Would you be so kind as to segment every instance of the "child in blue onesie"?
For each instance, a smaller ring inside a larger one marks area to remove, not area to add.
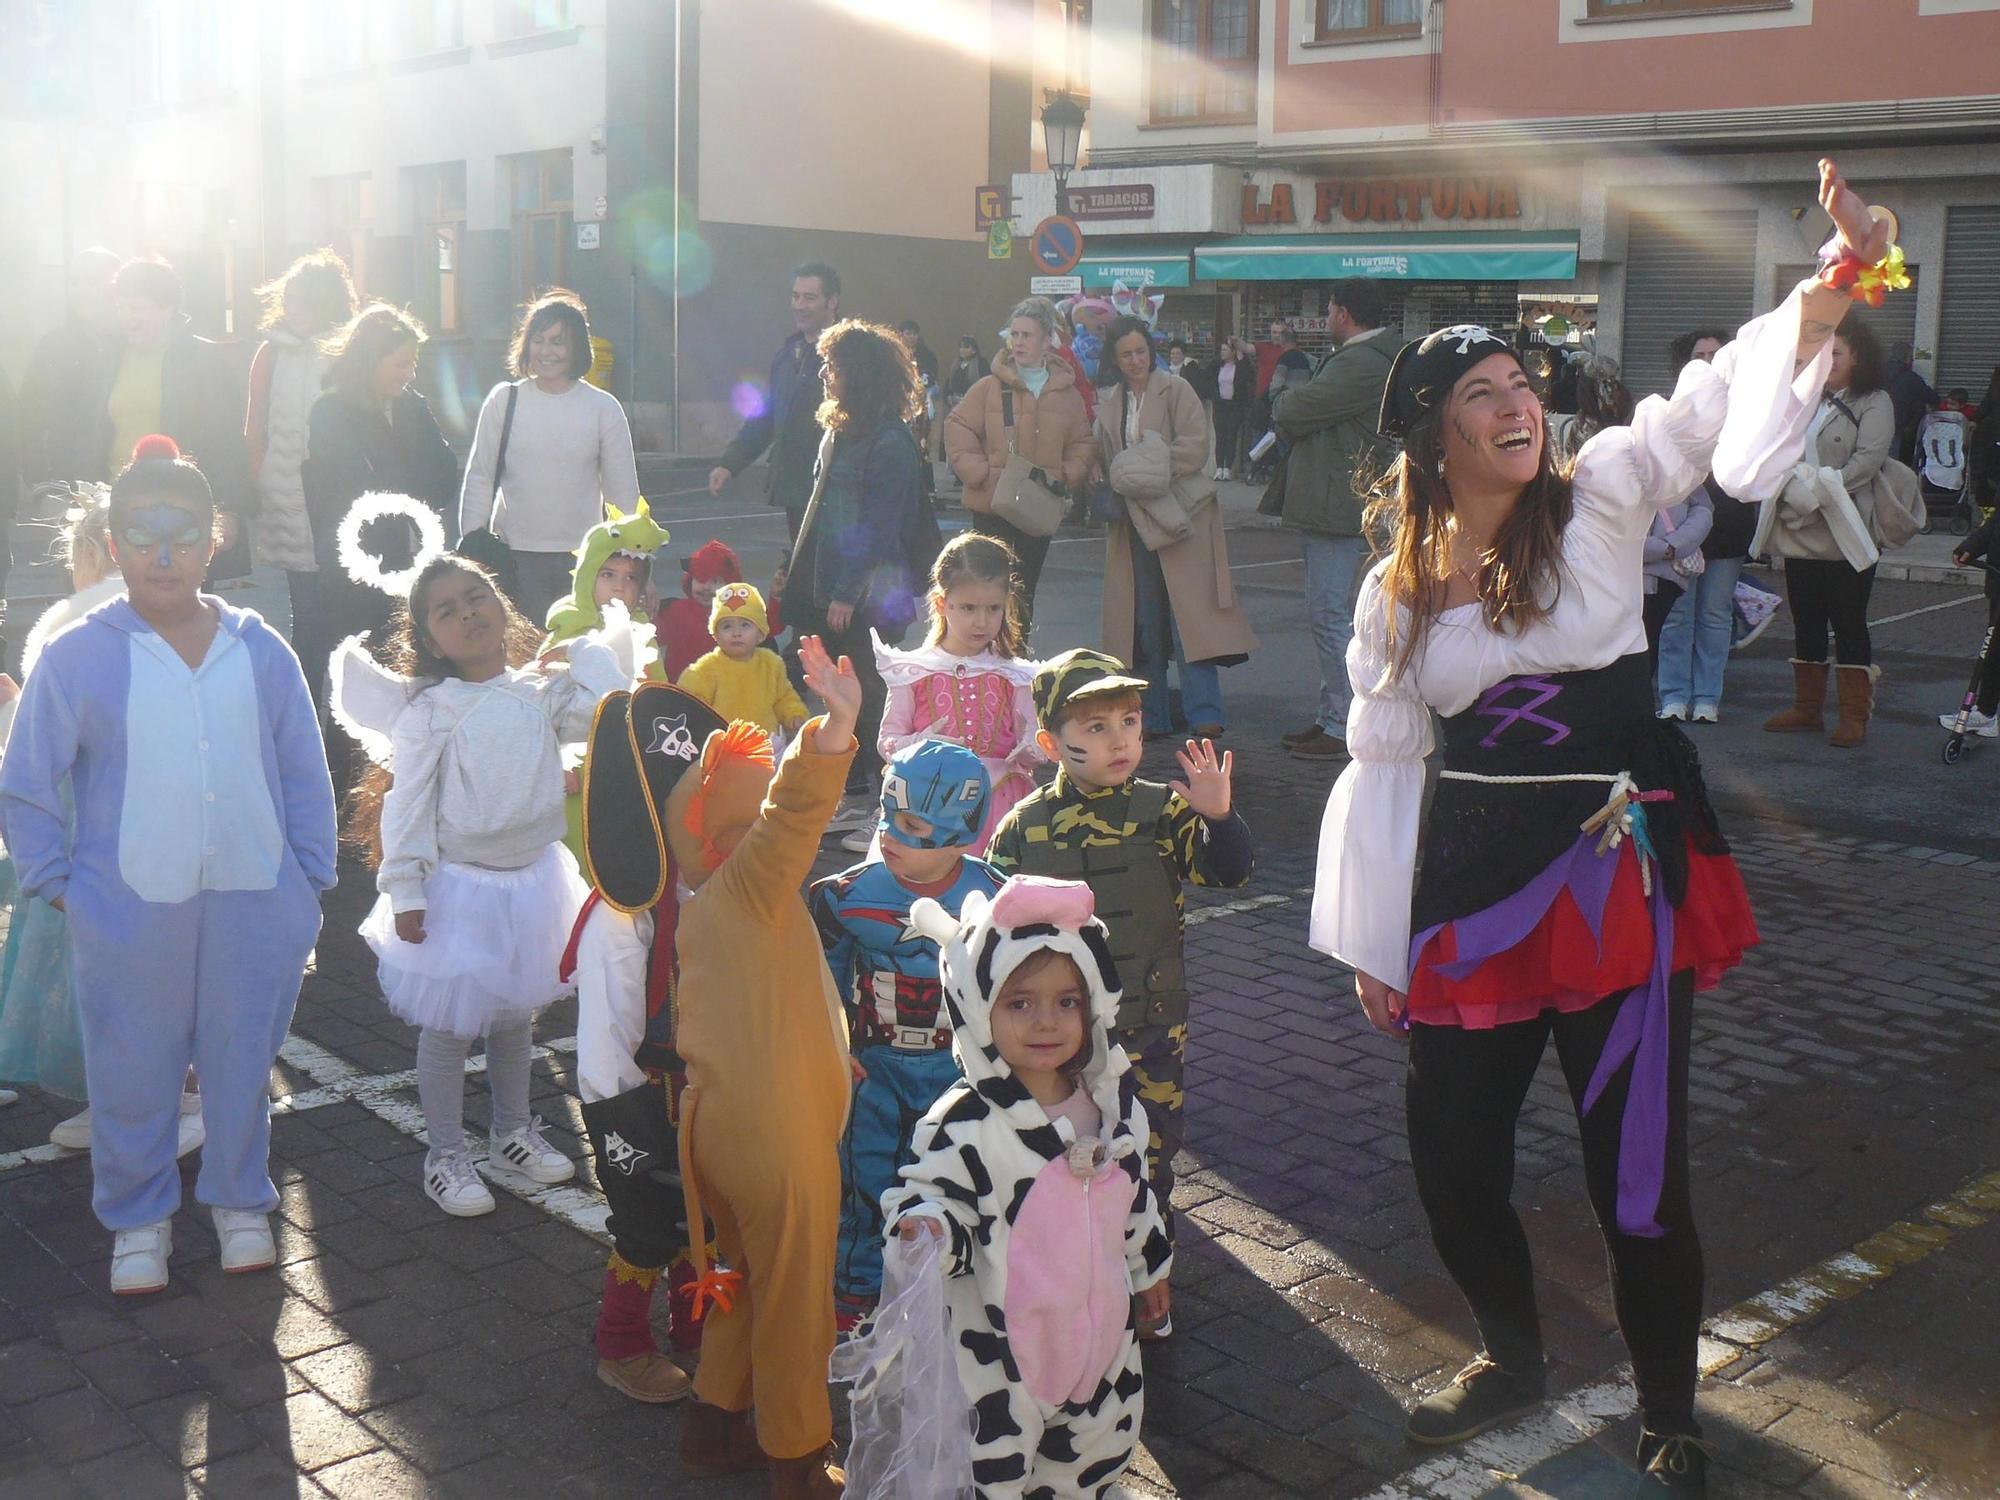
[[[115,1236],[110,1287],[121,1294],[162,1290],[181,1187],[175,1156],[182,1084],[191,1061],[199,1071],[207,1129],[195,1197],[212,1209],[225,1272],[263,1269],[276,1261],[267,1215],[279,1200],[268,1171],[270,1069],[287,1029],[320,924],[319,894],[336,881],[333,794],[313,706],[296,656],[259,616],[198,592],[214,550],[214,502],[206,480],[167,437],[146,437],[111,490],[111,549],[129,591],[50,640],[28,681],[0,772],[0,824],[23,890],[67,912],[92,1114],[93,1209]],[[62,797],[66,777],[74,789],[74,833]]]
[[[1004,877],[970,852],[980,844],[990,796],[989,772],[970,748],[940,740],[923,740],[894,754],[885,769],[876,857],[813,884],[810,904],[837,988],[848,1010],[856,1093],[841,1148],[843,1200],[835,1269],[836,1322],[844,1333],[874,1307],[882,1288],[882,1194],[896,1183],[898,1169],[913,1160],[912,1135],[917,1122],[961,1073],[952,1051],[951,1023],[941,1003],[938,944],[910,926],[910,907],[929,896],[954,916],[972,891],[991,896]]]

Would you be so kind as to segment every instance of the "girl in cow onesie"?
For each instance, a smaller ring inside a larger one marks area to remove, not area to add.
[[[916,1158],[882,1202],[889,1231],[907,1239],[926,1232],[946,1240],[947,1306],[960,1379],[975,1412],[973,1480],[982,1500],[1106,1495],[1129,1464],[1141,1428],[1143,1379],[1134,1316],[1162,1297],[1172,1254],[1158,1200],[1145,1181],[1144,1152],[1149,1130],[1128,1058],[1110,1039],[1120,993],[1103,926],[1093,915],[1093,893],[1082,883],[1015,875],[992,898],[971,894],[957,920],[928,898],[912,907],[911,924],[940,945],[942,977],[963,1079],[945,1092],[916,1128]]]

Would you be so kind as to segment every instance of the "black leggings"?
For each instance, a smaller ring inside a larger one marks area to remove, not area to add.
[[[1976,706],[1980,712],[1990,716],[2000,709],[2000,641],[1984,658],[1977,686]],[[1988,585],[1987,598],[1990,625],[2000,627],[2000,590]]]
[[[1858,572],[1845,562],[1787,558],[1785,565],[1786,590],[1795,625],[1795,657],[1800,661],[1822,663],[1827,660],[1827,638],[1830,625],[1837,659],[1842,665],[1863,666],[1872,664],[1872,651],[1867,622],[1867,609],[1876,571],[1874,567]]]
[[[1649,670],[1653,681],[1657,682],[1659,670],[1659,644],[1665,621],[1684,590],[1683,585],[1656,578],[1654,592],[1645,594],[1642,609],[1642,616],[1647,645]]]
[[[1004,541],[1014,550],[1019,564],[1016,576],[1016,599],[1024,641],[1032,627],[1034,598],[1052,538],[1030,536],[1003,518],[990,513],[972,513],[972,527],[981,534]]]
[[[1656,1222],[1666,1233],[1657,1239],[1628,1236],[1616,1228],[1619,1139],[1631,1069],[1621,1069],[1586,1116],[1580,1103],[1621,1005],[1635,990],[1612,996],[1581,1012],[1553,1013],[1485,1030],[1419,1024],[1411,1027],[1406,1104],[1412,1166],[1438,1254],[1468,1303],[1489,1356],[1509,1371],[1533,1375],[1542,1369],[1542,1348],[1531,1258],[1523,1227],[1512,1203],[1515,1123],[1551,1034],[1579,1117],[1588,1192],[1608,1249],[1616,1317],[1632,1357],[1639,1400],[1650,1424],[1684,1427],[1692,1420],[1704,1275],[1701,1249],[1692,1216],[1687,1156],[1687,1090],[1693,990],[1691,973],[1674,975],[1670,996],[1667,1152]]]

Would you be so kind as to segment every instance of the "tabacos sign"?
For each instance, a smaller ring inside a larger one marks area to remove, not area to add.
[[[1511,175],[1450,175],[1371,178],[1326,178],[1299,185],[1310,192],[1310,203],[1286,180],[1270,185],[1268,198],[1256,183],[1244,184],[1241,220],[1245,226],[1298,224],[1301,208],[1309,208],[1310,222],[1365,224],[1406,223],[1454,220],[1516,219],[1522,216],[1518,179]]]

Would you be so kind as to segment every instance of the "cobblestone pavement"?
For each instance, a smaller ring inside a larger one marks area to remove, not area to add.
[[[1947,773],[1885,733],[1841,773],[1754,732],[1748,704],[1705,743],[1767,940],[1696,1015],[1694,1161],[1709,1276],[1702,1416],[1718,1449],[1718,1496],[1976,1497],[2000,1491],[2000,1020],[1992,963],[2000,868],[1991,753]],[[369,895],[365,873],[352,869],[328,904],[328,925],[274,1084],[282,1265],[274,1275],[222,1277],[205,1216],[180,1214],[170,1290],[128,1302],[105,1291],[108,1238],[90,1216],[88,1160],[42,1145],[61,1107],[31,1090],[0,1116],[0,1497],[73,1496],[751,1496],[760,1483],[684,1481],[675,1462],[677,1411],[637,1407],[593,1380],[589,1333],[604,1254],[590,1182],[546,1190],[498,1173],[500,1210],[477,1221],[446,1220],[420,1194],[413,1033],[385,1013],[355,927]],[[1560,1074],[1547,1067],[1521,1120],[1518,1197],[1537,1255],[1556,1400],[1545,1413],[1443,1457],[1403,1446],[1401,1413],[1467,1358],[1469,1325],[1430,1248],[1407,1174],[1399,1042],[1368,1030],[1340,973],[1302,943],[1315,828],[1328,774],[1265,747],[1298,713],[1299,689],[1261,677],[1233,690],[1242,803],[1261,843],[1252,887],[1193,898],[1189,947],[1196,991],[1174,1340],[1151,1350],[1144,1450],[1129,1487],[1136,1497],[1593,1497],[1629,1494],[1635,1420]],[[563,1147],[582,1159],[568,1003],[541,1017],[534,1103]],[[1251,601],[1269,640],[1297,599],[1277,587]],[[1957,626],[1899,663],[1909,675],[1952,659]],[[467,1115],[483,1128],[486,1090],[472,1077]],[[1745,668],[1746,695],[1769,675]]]

